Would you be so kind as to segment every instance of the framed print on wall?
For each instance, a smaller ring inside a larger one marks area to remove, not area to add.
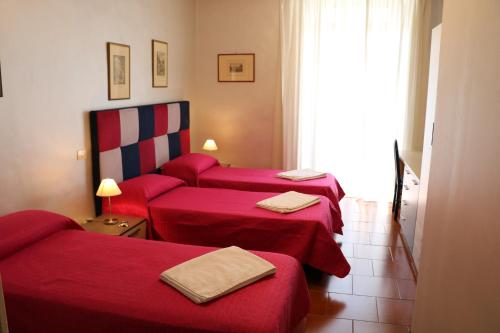
[[[152,87],[168,87],[168,43],[156,40],[152,40]]]
[[[255,54],[218,54],[218,82],[255,82]]]
[[[108,80],[108,100],[130,99],[130,46],[126,45],[108,42],[107,47]]]

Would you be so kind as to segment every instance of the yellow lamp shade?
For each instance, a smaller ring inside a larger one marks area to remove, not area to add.
[[[108,178],[104,178],[106,179],[102,179],[99,187],[96,193],[97,196],[102,197],[108,197],[120,195],[122,193],[115,181],[114,179]]]
[[[218,148],[215,141],[212,139],[207,139],[204,144],[203,146],[203,150],[208,151],[216,151]]]

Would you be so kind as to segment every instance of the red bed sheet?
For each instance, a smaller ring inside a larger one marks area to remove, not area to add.
[[[214,301],[201,305],[197,305],[159,280],[159,274],[165,269],[213,250],[212,248],[142,240],[96,234],[79,230],[63,229],[55,232],[51,231],[31,244],[26,243],[17,250],[0,259],[0,271],[2,275],[9,326],[12,333],[37,332],[65,333],[112,332],[270,332],[290,332],[308,312],[309,302],[307,287],[301,267],[295,259],[279,254],[254,252],[278,267],[276,274]],[[8,238],[0,233],[0,242]],[[0,230],[5,219],[0,217]]]
[[[224,189],[187,187],[183,186],[169,191],[149,202],[150,214],[154,230],[161,239],[178,243],[204,245],[224,247],[234,245],[247,249],[275,252],[289,255],[304,263],[331,274],[344,278],[351,268],[333,237],[333,231],[341,232],[342,223],[338,212],[326,197],[321,197],[321,203],[290,214],[281,214],[256,207],[256,202],[277,195],[273,193],[252,192]]]
[[[309,194],[322,195],[329,198],[336,209],[340,212],[339,201],[343,198],[345,194],[338,181],[333,175],[329,174],[324,178],[303,181],[297,182],[279,178],[275,175],[285,170],[269,169],[239,168],[224,167],[216,165],[211,167],[198,175],[198,183],[200,187],[221,188],[237,189],[238,190],[262,192],[276,192],[280,193],[293,190],[299,192]]]

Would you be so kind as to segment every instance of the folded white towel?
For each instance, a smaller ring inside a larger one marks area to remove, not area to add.
[[[261,201],[257,203],[258,207],[281,213],[289,213],[297,211],[311,206],[320,202],[320,198],[318,197],[293,191],[290,191]]]
[[[276,270],[275,266],[263,259],[247,251],[235,246],[220,249],[195,258],[173,267],[161,273],[160,279],[176,289],[196,303],[203,303],[227,294],[250,284],[266,276],[274,274]]]
[[[327,175],[326,173],[318,172],[311,169],[301,169],[297,170],[294,170],[282,172],[277,174],[277,177],[294,181],[301,181],[326,177]]]

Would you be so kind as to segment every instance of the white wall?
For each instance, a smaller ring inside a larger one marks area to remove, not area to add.
[[[409,141],[406,146],[407,150],[422,151],[423,147],[425,124],[428,80],[431,32],[432,28],[440,24],[442,19],[442,0],[424,0],[418,2],[421,9],[422,17],[420,21],[420,26],[419,33],[421,38],[418,44],[420,48],[418,56],[416,72],[417,78],[413,112],[408,115],[408,137]]]
[[[496,0],[471,1],[467,0],[444,1],[440,62],[433,147],[423,242],[423,249],[417,294],[416,308],[412,332],[419,333],[441,333],[500,332],[500,263],[500,174],[500,21],[498,17],[500,2]]]
[[[16,210],[31,208],[49,209],[79,219],[93,214],[88,111],[92,110],[192,98],[194,54],[194,0],[25,0],[0,0],[0,56],[4,94],[0,101],[0,184],[1,188],[0,215]],[[108,41],[131,45],[131,100],[107,101],[106,45]],[[151,88],[151,38],[169,42],[169,88]],[[86,147],[88,154],[87,161],[76,161],[76,150]]]
[[[213,154],[221,160],[238,166],[261,167],[281,166],[281,114],[280,95],[279,0],[196,0],[196,95],[192,120],[192,150],[200,151],[204,140],[210,137],[215,139],[219,147],[219,151]],[[217,83],[217,57],[218,53],[255,53],[255,83]]]

